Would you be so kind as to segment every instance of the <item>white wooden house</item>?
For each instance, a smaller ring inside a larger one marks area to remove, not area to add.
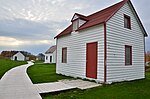
[[[123,1],[90,15],[86,16],[79,14],[75,13],[71,21],[73,23],[66,28],[66,29],[56,36],[57,48],[56,73],[76,77],[91,79],[101,83],[110,83],[114,82],[127,81],[145,78],[145,63],[144,59],[145,47],[145,38],[147,34],[134,8],[130,0],[123,0]]]
[[[56,44],[55,46],[51,46],[45,53],[45,63],[56,63]]]
[[[26,60],[26,56],[22,53],[19,51],[15,53],[11,58],[11,60],[21,61],[25,61]]]

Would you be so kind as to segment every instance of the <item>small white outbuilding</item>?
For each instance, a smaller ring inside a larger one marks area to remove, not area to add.
[[[45,52],[45,63],[56,63],[56,45],[52,46]]]
[[[25,55],[22,53],[21,52],[17,52],[17,53],[13,55],[11,59],[13,60],[20,61],[25,61],[26,59]]]

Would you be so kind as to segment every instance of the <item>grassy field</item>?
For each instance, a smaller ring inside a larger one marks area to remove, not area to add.
[[[92,89],[82,90],[76,89],[78,90],[73,90],[65,92],[63,92],[56,94],[42,94],[43,99],[150,99],[150,72],[147,72],[147,76],[146,79],[142,80],[140,80],[129,82],[116,83],[111,85],[105,85],[101,87],[94,88]]]
[[[35,65],[28,68],[27,72],[33,83],[42,83],[53,82],[63,79],[69,79],[70,77],[63,76],[61,75],[57,75],[56,72],[55,64],[42,64],[41,62],[41,65],[39,61],[38,63],[35,63]]]
[[[106,85],[99,87],[91,89],[83,90],[79,90],[79,89],[67,91],[65,92],[45,94],[41,94],[42,98],[45,99],[150,99],[150,72],[147,72],[146,75],[146,79],[142,80],[133,81],[129,82],[115,83],[111,85]],[[32,67],[29,67],[28,69],[28,73],[34,83],[40,83],[57,81],[57,80],[69,78],[64,76],[58,75],[55,73],[56,69],[55,68],[55,64],[37,64]]]
[[[40,63],[44,63],[44,61],[38,60],[37,60],[33,63],[37,64]]]
[[[6,72],[11,69],[17,66],[24,64],[28,63],[27,62],[17,61],[13,61],[8,59],[0,58],[0,80],[1,78],[5,73]]]

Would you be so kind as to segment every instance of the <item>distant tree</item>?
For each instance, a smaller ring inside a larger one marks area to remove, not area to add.
[[[27,61],[28,60],[35,60],[37,58],[35,56],[30,53],[26,51],[2,51],[1,53],[1,57],[9,58],[9,59],[18,52],[20,52],[26,57],[28,57]]]
[[[2,58],[3,57],[9,58],[17,52],[18,51],[2,51],[1,54]]]
[[[36,60],[36,56],[32,55],[29,55],[29,60]]]
[[[146,62],[150,62],[150,52],[149,50],[146,54]]]

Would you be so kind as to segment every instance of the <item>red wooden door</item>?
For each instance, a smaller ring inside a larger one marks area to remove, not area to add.
[[[97,79],[97,44],[99,43],[95,42],[93,43],[87,43],[86,48],[86,77],[91,78]]]

